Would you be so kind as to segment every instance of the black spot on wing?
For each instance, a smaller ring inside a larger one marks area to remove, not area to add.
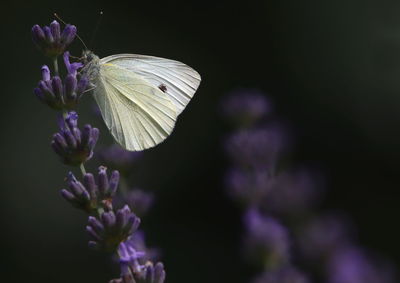
[[[165,93],[167,92],[167,86],[164,84],[162,84],[158,86],[159,89]]]

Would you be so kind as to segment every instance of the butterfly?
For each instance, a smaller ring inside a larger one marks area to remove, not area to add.
[[[165,140],[172,132],[178,116],[184,110],[199,86],[201,79],[200,75],[192,68],[180,62],[157,57],[132,54],[124,54],[112,55],[101,59],[90,51],[84,51],[83,60],[85,65],[81,72],[89,78],[94,87],[93,95],[99,107],[102,117],[115,140],[124,148],[130,151],[139,151],[153,147]]]

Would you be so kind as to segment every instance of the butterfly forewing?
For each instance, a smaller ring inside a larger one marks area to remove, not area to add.
[[[137,151],[152,147],[160,143],[172,132],[178,113],[176,106],[166,94],[159,88],[155,86],[146,79],[130,69],[113,63],[114,62],[100,63],[100,70],[96,85],[94,92],[94,96],[99,106],[101,113],[106,124],[115,139],[125,148],[132,151]]]
[[[141,77],[152,85],[152,86],[161,90],[171,99],[177,110],[178,115],[182,112],[193,96],[199,85],[201,80],[200,75],[192,68],[180,62],[172,60],[157,57],[132,54],[118,54],[102,58],[100,62],[104,64],[112,64],[133,72]]]

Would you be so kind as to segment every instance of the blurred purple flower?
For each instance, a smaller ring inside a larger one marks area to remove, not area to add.
[[[148,211],[152,205],[154,201],[154,194],[147,192],[144,191],[140,189],[132,189],[123,194],[118,195],[114,199],[114,201],[117,207],[122,205],[123,204],[128,204],[131,209],[134,213],[141,217],[145,215]]]
[[[249,209],[244,216],[244,222],[246,229],[246,233],[244,239],[244,251],[249,260],[255,264],[268,269],[274,269],[280,266],[287,264],[290,256],[289,252],[290,246],[289,234],[286,228],[273,218],[261,215],[256,209]]]
[[[229,120],[240,126],[247,126],[251,125],[257,121],[261,119],[271,112],[271,105],[264,94],[260,91],[248,89],[239,89],[229,94],[228,98],[225,98],[222,104],[222,112],[225,117]]]
[[[237,164],[247,167],[249,166],[256,167],[266,168],[270,171],[274,171],[278,157],[287,143],[282,129],[276,126],[270,126],[266,127],[261,127],[253,129],[248,129],[239,131],[233,134],[226,140],[225,149],[230,158]]]
[[[234,199],[246,205],[253,205],[257,204],[264,199],[270,190],[271,184],[271,179],[270,175],[267,171],[262,169],[256,170],[247,170],[235,168],[231,168],[228,172],[225,177],[225,184],[228,194]]]
[[[60,55],[64,52],[66,48],[74,39],[76,35],[77,30],[75,26],[67,24],[62,32],[61,31],[60,24],[55,20],[48,26],[44,26],[43,28],[38,25],[34,25],[32,29],[32,39],[35,45],[47,56],[51,57],[55,57]]]
[[[363,251],[356,247],[348,246],[335,250],[334,254],[331,258],[328,264],[328,282],[331,283],[395,283],[394,275],[394,271],[391,267],[376,260],[370,257]]]
[[[153,262],[157,261],[160,257],[160,253],[158,249],[152,248],[147,247],[145,240],[145,235],[143,231],[139,230],[138,230],[125,242],[128,244],[136,250],[138,251],[142,251],[146,254],[138,260],[141,264],[145,264],[148,260]]]
[[[325,214],[327,215],[316,216],[303,226],[298,238],[299,249],[303,257],[308,261],[323,263],[322,260],[327,259],[333,252],[341,247],[349,245],[353,239],[353,228],[349,220],[342,215],[336,214]]]
[[[306,168],[303,168],[299,170],[288,172],[284,172],[274,178],[270,183],[270,190],[267,196],[263,200],[262,205],[265,210],[282,215],[289,215],[293,216],[300,215],[304,212],[311,210],[320,199],[324,188],[322,180],[316,172]]]
[[[116,144],[114,144],[109,147],[103,148],[98,152],[98,158],[103,162],[109,164],[110,168],[115,168],[124,173],[128,173],[133,163],[137,160],[142,156],[142,152],[134,152],[128,151],[124,149],[120,146]]]
[[[91,158],[93,154],[93,150],[99,137],[99,131],[97,128],[93,128],[89,125],[85,125],[82,131],[78,128],[78,116],[76,112],[72,111],[66,115],[65,120],[61,118],[59,122],[60,131],[54,135],[51,144],[53,149],[60,157],[65,164],[76,166],[85,162]]]
[[[284,267],[284,268],[274,271],[268,271],[263,273],[252,281],[252,283],[308,283],[310,282],[308,278],[304,274],[292,267]]]

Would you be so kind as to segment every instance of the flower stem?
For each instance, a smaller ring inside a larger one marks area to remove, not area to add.
[[[83,162],[82,164],[81,162],[80,167],[80,168],[82,175],[85,175],[86,174],[86,170]]]
[[[54,70],[54,71],[57,77],[58,76],[59,76],[58,60],[57,56],[56,55],[53,60]]]

